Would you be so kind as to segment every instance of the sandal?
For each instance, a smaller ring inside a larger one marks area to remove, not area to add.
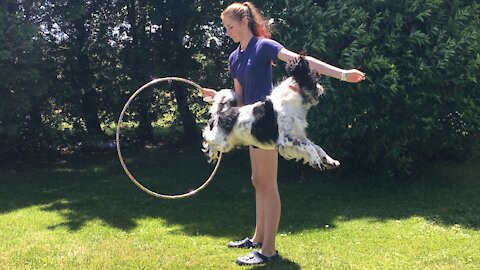
[[[247,265],[253,265],[264,264],[264,263],[278,259],[279,257],[278,251],[276,251],[276,254],[271,256],[266,256],[255,250],[252,251],[252,252],[247,255],[243,256],[237,258],[236,262],[237,264],[242,266]]]
[[[248,237],[244,239],[239,241],[233,241],[227,244],[229,245],[226,245],[230,248],[260,248],[262,247],[262,243],[252,242]]]

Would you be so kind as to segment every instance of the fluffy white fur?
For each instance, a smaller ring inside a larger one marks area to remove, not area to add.
[[[318,103],[318,97],[323,93],[323,89],[319,84],[315,84],[317,89],[303,89],[291,76],[274,88],[267,100],[271,100],[275,112],[278,129],[278,138],[272,143],[258,141],[252,133],[252,124],[255,119],[254,108],[258,106],[264,106],[265,102],[259,102],[241,107],[233,107],[236,103],[234,90],[224,89],[217,92],[209,112],[211,116],[209,123],[203,130],[204,151],[209,157],[209,161],[217,160],[219,152],[226,153],[238,146],[252,145],[264,149],[277,149],[280,155],[287,159],[302,160],[313,168],[322,170],[334,168],[340,165],[338,161],[333,159],[320,147],[307,138],[306,131],[308,124],[306,120],[308,109]],[[219,126],[219,117],[223,114],[235,111],[235,124],[230,132]],[[305,91],[313,92],[313,97],[308,100],[298,92],[293,90],[290,86]]]

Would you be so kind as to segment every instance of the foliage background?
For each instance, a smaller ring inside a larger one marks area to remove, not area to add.
[[[327,93],[321,103],[309,113],[310,136],[334,157],[342,161],[343,172],[365,174],[378,173],[401,178],[415,173],[424,161],[435,159],[461,161],[479,155],[480,101],[479,81],[480,65],[480,5],[477,1],[415,0],[384,1],[380,0],[360,1],[333,0],[329,1],[284,0],[255,3],[267,17],[273,19],[274,38],[293,51],[304,51],[328,63],[344,68],[357,68],[367,73],[367,81],[355,85],[324,78]],[[129,95],[137,88],[153,78],[170,75],[188,77],[206,87],[215,88],[231,87],[226,60],[228,55],[236,46],[225,35],[218,15],[230,2],[223,1],[150,0],[69,1],[49,1],[7,0],[0,3],[0,150],[2,160],[36,160],[58,154],[60,150],[80,142],[99,141],[113,138],[116,118]],[[131,108],[129,137],[144,141],[174,140],[181,133],[185,142],[198,142],[198,132],[205,120],[206,107],[196,92],[182,90],[182,85],[160,85],[156,90],[144,94]],[[281,62],[274,71],[277,82],[285,75]]]

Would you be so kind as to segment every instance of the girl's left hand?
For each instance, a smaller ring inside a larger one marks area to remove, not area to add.
[[[347,82],[356,83],[360,82],[364,80],[365,80],[365,73],[362,72],[356,69],[350,69],[345,72],[346,76],[346,80]]]
[[[201,93],[205,102],[212,103],[215,97],[217,92],[215,90],[207,88],[202,88],[201,91]]]
[[[202,87],[201,92],[204,98],[205,97],[209,97],[213,99],[215,97],[216,93],[216,91],[212,89],[207,88],[203,88]]]

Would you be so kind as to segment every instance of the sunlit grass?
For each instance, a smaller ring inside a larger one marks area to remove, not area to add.
[[[228,241],[251,235],[254,224],[254,196],[249,180],[248,155],[243,149],[226,156],[215,179],[207,188],[195,197],[178,201],[159,200],[142,192],[130,182],[121,169],[113,152],[73,158],[46,166],[20,171],[5,171],[0,174],[0,269],[239,269],[233,262],[237,256],[243,255],[248,251],[227,249],[225,245]],[[264,269],[480,269],[480,196],[480,161],[463,165],[441,164],[433,165],[418,182],[407,184],[359,179],[336,179],[327,173],[310,174],[302,182],[294,181],[281,168],[279,177],[283,208],[277,247],[282,257],[280,261],[267,265]],[[199,149],[159,149],[152,151],[141,149],[126,149],[124,154],[133,173],[146,184],[158,191],[181,192],[201,183],[211,170]]]

